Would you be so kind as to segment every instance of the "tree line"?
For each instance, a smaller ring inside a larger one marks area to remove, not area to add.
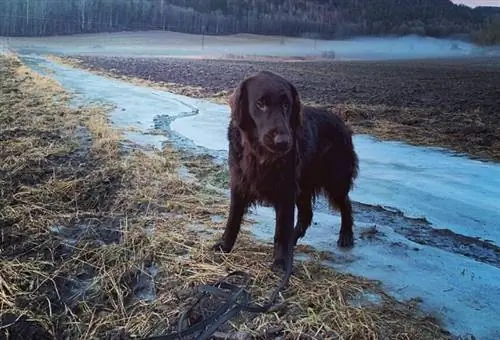
[[[220,35],[238,33],[246,33],[325,38],[344,38],[363,35],[402,35],[413,34],[437,37],[443,37],[453,35],[472,35],[476,37],[479,31],[489,25],[496,10],[492,8],[478,8],[474,9],[461,5],[455,5],[448,0],[309,0],[305,1],[281,0],[0,0],[0,36],[41,36],[63,34],[107,32],[127,30],[169,30],[187,33]]]
[[[481,30],[477,31],[472,34],[472,40],[477,43],[481,45],[500,45],[500,15],[498,15],[489,19]]]

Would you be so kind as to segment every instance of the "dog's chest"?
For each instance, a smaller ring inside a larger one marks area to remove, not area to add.
[[[261,161],[253,155],[246,154],[239,161],[239,172],[233,175],[240,176],[240,184],[251,200],[273,203],[287,191],[294,182],[294,175],[295,173],[293,164],[289,157],[277,160],[271,160]]]

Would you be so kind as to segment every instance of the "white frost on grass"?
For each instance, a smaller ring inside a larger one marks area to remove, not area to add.
[[[367,225],[356,225],[357,246],[349,251],[339,251],[335,245],[339,223],[338,216],[316,210],[314,224],[302,241],[322,249],[334,251],[338,259],[332,265],[342,270],[382,281],[392,293],[401,298],[422,297],[424,308],[430,312],[441,314],[450,330],[459,334],[470,332],[480,339],[499,339],[500,311],[500,269],[491,265],[477,262],[463,256],[414,243],[384,226],[376,226],[382,233],[373,241],[360,240],[359,231]],[[498,222],[500,218],[500,165],[474,161],[436,150],[409,146],[399,143],[377,142],[366,136],[355,136],[355,144],[361,160],[360,176],[352,197],[361,202],[384,205],[401,210],[412,216],[422,216],[442,227],[448,227],[456,232],[493,240],[498,244],[500,237]],[[171,123],[171,129],[192,140],[195,145],[216,151],[227,150],[226,130],[229,112],[228,107],[145,88],[34,58],[27,58],[33,67],[43,66],[53,70],[52,76],[68,89],[80,93],[82,102],[103,102],[113,104],[117,107],[111,114],[111,120],[119,128],[133,127],[139,132],[146,132],[153,127],[153,120],[158,114],[179,118]],[[256,208],[253,214],[258,223],[255,230],[259,236],[270,239],[274,230],[274,214],[269,208]],[[148,135],[142,135],[140,142],[158,143],[158,139],[148,140]],[[190,116],[193,106],[199,110],[198,115]],[[135,141],[138,135],[130,135]]]

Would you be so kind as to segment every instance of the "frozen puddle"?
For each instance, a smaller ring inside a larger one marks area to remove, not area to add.
[[[458,335],[472,334],[479,339],[500,339],[500,265],[486,263],[437,247],[411,241],[398,231],[398,219],[378,217],[376,206],[387,207],[386,214],[393,209],[403,212],[406,216],[423,218],[431,223],[427,228],[445,229],[472,242],[477,238],[491,243],[491,251],[498,256],[500,240],[500,165],[470,160],[437,150],[408,146],[401,143],[378,142],[366,136],[355,136],[355,146],[360,158],[360,174],[351,198],[356,202],[357,216],[364,217],[356,219],[356,246],[350,251],[339,251],[335,244],[339,226],[338,213],[330,214],[324,204],[318,204],[313,223],[306,237],[301,241],[335,253],[335,260],[332,264],[335,268],[382,281],[391,293],[400,299],[422,298],[424,309],[443,318],[448,328]],[[223,159],[227,150],[226,129],[229,111],[228,107],[102,77],[80,70],[55,64],[33,55],[22,58],[29,65],[42,73],[48,68],[55,72],[48,74],[77,95],[75,103],[102,102],[116,106],[110,116],[112,123],[121,128],[134,128],[127,137],[145,146],[161,147],[163,142],[172,141],[183,147],[193,148],[214,154]],[[261,207],[251,212],[258,223],[255,228],[256,235],[269,241],[274,230],[274,215],[272,209]],[[360,232],[373,227],[374,222],[378,233],[365,238]],[[166,136],[148,135],[155,128],[162,128],[169,132]]]
[[[422,308],[440,318],[451,332],[462,335],[470,333],[475,335],[477,339],[500,339],[500,333],[500,270],[495,267],[475,261],[463,256],[412,242],[390,228],[380,225],[375,226],[376,233],[372,232],[373,224],[357,223],[355,229],[356,245],[351,251],[340,250],[335,246],[341,218],[322,212],[315,212],[314,220],[317,224],[310,227],[305,237],[300,242],[314,245],[318,249],[334,252],[334,260],[328,263],[338,270],[378,280],[384,283],[384,287],[395,297],[399,299],[422,298]],[[274,213],[272,209],[263,207],[255,209],[254,218],[257,222],[255,230],[257,236],[265,240],[269,240],[274,230]]]
[[[404,212],[407,217],[424,218],[435,226],[449,229],[459,234],[484,239],[500,246],[500,165],[476,161],[456,156],[437,150],[412,146],[394,142],[378,142],[367,135],[356,135],[353,140],[360,159],[360,173],[351,196],[354,201],[372,205],[378,205]],[[216,150],[227,150],[226,132],[229,110],[227,106],[221,106],[217,115],[212,111],[201,110],[198,115],[175,121],[171,124],[172,129],[192,140],[196,145]]]

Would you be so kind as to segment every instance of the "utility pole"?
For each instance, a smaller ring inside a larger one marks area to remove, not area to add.
[[[165,12],[164,7],[164,0],[161,0],[161,14],[162,28],[164,32],[165,30],[165,25],[166,27],[165,23],[166,24],[164,16],[165,15],[164,12]]]
[[[280,45],[284,45],[284,43],[285,43],[283,34],[282,29],[283,31],[282,24],[282,20],[280,20]]]
[[[204,44],[205,34],[206,26],[204,25],[202,25],[202,41],[201,39],[202,50],[204,50]]]
[[[30,0],[26,0],[26,29],[28,29],[29,22],[29,18]]]

